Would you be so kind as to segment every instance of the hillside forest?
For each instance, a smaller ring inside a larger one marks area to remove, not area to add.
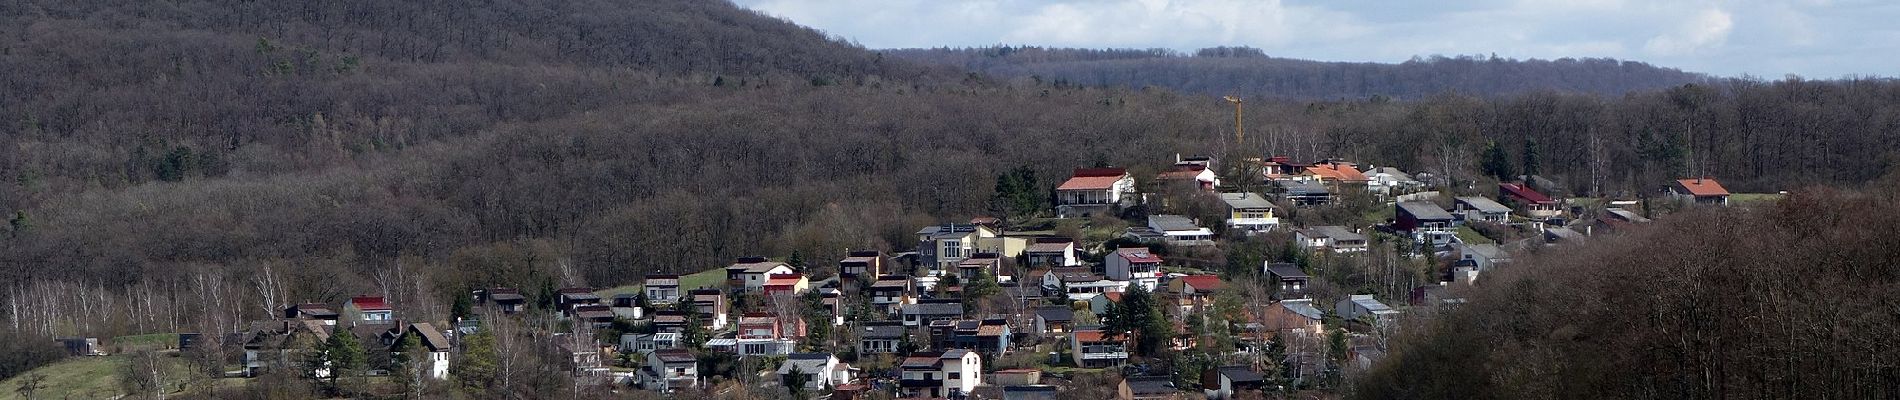
[[[717,1],[501,1],[473,8],[450,2],[198,1],[141,2],[20,0],[0,4],[0,143],[0,207],[7,221],[0,238],[0,337],[103,336],[185,330],[228,331],[290,303],[379,293],[408,312],[439,320],[472,287],[618,286],[655,273],[691,273],[725,265],[739,255],[800,255],[811,265],[832,265],[850,249],[910,250],[918,227],[1010,212],[993,200],[999,176],[1026,169],[1038,191],[1048,191],[1075,167],[1123,165],[1145,180],[1178,155],[1210,155],[1227,160],[1280,154],[1304,161],[1335,158],[1451,177],[1451,187],[1484,188],[1500,176],[1528,174],[1554,178],[1574,197],[1646,197],[1671,178],[1715,176],[1735,192],[1770,192],[1824,186],[1856,187],[1889,175],[1900,151],[1900,83],[1885,79],[1832,80],[1713,78],[1616,61],[1429,60],[1393,65],[1346,65],[1216,56],[1108,57],[1099,64],[1009,62],[976,69],[971,54],[869,51],[796,25]],[[1206,74],[1207,83],[1164,79],[1137,83],[1113,75],[1177,77],[1205,70],[1266,71],[1284,81]],[[1234,88],[1245,98],[1245,141],[1235,140],[1232,106],[1215,95]],[[1701,229],[1723,231],[1777,224],[1771,216],[1732,216]],[[1534,82],[1563,70],[1589,71],[1581,77],[1513,87],[1471,81]],[[1490,333],[1531,347],[1552,339],[1506,330]],[[1677,349],[1727,348],[1740,332]],[[1852,236],[1868,247],[1820,247],[1877,252],[1880,237]],[[1577,367],[1624,368],[1613,354]],[[1831,378],[1791,377],[1760,381],[1814,384]],[[1559,287],[1581,277],[1524,278]],[[1690,392],[1645,385],[1660,397]],[[1659,309],[1672,323],[1696,319]],[[1523,387],[1564,396],[1566,387]],[[1509,162],[1485,167],[1487,151]],[[1068,68],[1102,72],[1062,78]],[[1596,318],[1595,307],[1563,311]],[[1739,323],[1744,316],[1729,315],[1710,323]]]

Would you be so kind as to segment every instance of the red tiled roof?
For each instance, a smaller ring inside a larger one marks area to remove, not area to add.
[[[1545,204],[1553,202],[1551,198],[1528,187],[1522,184],[1512,183],[1500,183],[1499,185],[1502,190],[1509,195],[1517,198],[1521,201],[1529,203],[1541,204]]]
[[[384,298],[379,296],[358,296],[351,299],[351,304],[356,306],[360,310],[386,311],[391,309],[387,304]]]
[[[1695,196],[1727,196],[1731,193],[1720,185],[1719,182],[1711,178],[1692,178],[1688,179],[1678,179],[1677,183],[1691,194]]]
[[[802,274],[781,274],[777,275],[771,275],[763,285],[764,286],[789,286],[794,285],[803,277]]]
[[[1117,181],[1123,178],[1120,176],[1092,176],[1088,177],[1073,177],[1066,181],[1057,188],[1057,190],[1105,190],[1112,189]]]
[[[1178,278],[1187,284],[1193,287],[1198,291],[1211,291],[1220,289],[1223,285],[1219,276],[1215,275],[1192,275]]]
[[[1073,334],[1078,342],[1102,342],[1115,340],[1108,338],[1107,334],[1101,331],[1075,331]]]
[[[1370,180],[1364,174],[1357,170],[1353,164],[1342,162],[1328,162],[1316,164],[1306,170],[1324,180],[1330,180],[1352,182],[1365,182]]]
[[[1157,175],[1157,179],[1162,180],[1190,180],[1198,178],[1202,171],[1206,170],[1206,166],[1193,164],[1187,165],[1174,165],[1171,170],[1162,172]]]

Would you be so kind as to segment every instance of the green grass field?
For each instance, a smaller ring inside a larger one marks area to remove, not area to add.
[[[0,400],[25,399],[17,390],[27,376],[39,375],[45,377],[40,389],[32,396],[37,399],[97,399],[121,397],[125,394],[121,385],[121,377],[132,355],[116,354],[111,356],[69,358],[12,378],[0,383]],[[161,353],[166,386],[175,392],[183,386],[189,370],[184,360],[176,357],[176,353]]]
[[[178,335],[171,333],[162,333],[160,334],[151,334],[115,337],[108,341],[113,353],[127,353],[138,350],[157,350],[170,349],[176,347],[178,342]]]
[[[680,285],[683,296],[685,291],[704,287],[721,287],[725,278],[725,272],[723,267],[708,270],[688,275],[681,276]],[[615,295],[631,293],[638,293],[642,287],[640,283],[600,290],[595,292],[605,300],[609,300]]]
[[[1484,236],[1469,226],[1460,226],[1456,232],[1458,238],[1468,244],[1495,244],[1495,241]]]

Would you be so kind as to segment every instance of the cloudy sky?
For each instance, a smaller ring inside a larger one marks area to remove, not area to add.
[[[1900,77],[1900,2],[1885,0],[1750,0],[1724,1],[1620,0],[1529,1],[1525,0],[970,0],[733,0],[739,4],[875,48],[988,46],[998,44],[1101,48],[1171,48],[1185,50],[1222,45],[1258,47],[1275,56],[1333,61],[1401,62],[1414,56],[1484,54],[1516,58],[1614,57],[1724,76],[1752,75],[1772,79],[1794,74],[1810,78],[1834,78],[1850,74]]]

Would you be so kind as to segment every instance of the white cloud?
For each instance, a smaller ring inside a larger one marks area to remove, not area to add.
[[[1719,9],[1710,9],[1700,12],[1695,16],[1687,19],[1673,31],[1655,37],[1646,42],[1643,50],[1656,55],[1672,55],[1693,54],[1701,50],[1722,45],[1728,37],[1734,25],[1731,14]]]

